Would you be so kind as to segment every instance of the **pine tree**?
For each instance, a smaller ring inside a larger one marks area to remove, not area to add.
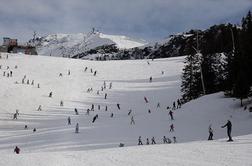
[[[189,101],[198,97],[202,94],[202,86],[200,76],[201,78],[200,71],[200,59],[199,54],[195,54],[193,55],[188,55],[185,59],[185,64],[186,64],[183,70],[182,79],[181,91],[183,92],[183,96],[182,96],[185,101]]]

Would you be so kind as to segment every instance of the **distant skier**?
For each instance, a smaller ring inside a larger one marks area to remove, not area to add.
[[[20,149],[17,145],[14,150],[14,153],[19,154],[20,153]]]
[[[132,110],[130,109],[128,113],[128,116],[131,114]]]
[[[33,132],[36,132],[36,128],[35,129],[34,127]]]
[[[144,99],[147,104],[148,102],[148,100],[145,96]]]
[[[177,109],[180,108],[181,108],[181,103],[180,99],[177,99]]]
[[[209,140],[213,140],[213,130],[211,126],[211,124],[208,129],[209,133],[208,141]]]
[[[84,70],[86,72],[88,68],[86,66]]]
[[[71,125],[71,119],[72,118],[68,117],[68,125]]]
[[[131,115],[131,120],[130,124],[132,125],[133,123],[135,125],[134,117],[132,116]]]
[[[79,115],[77,108],[74,109],[76,115]]]
[[[24,129],[28,129],[28,127],[29,126],[25,125]]]
[[[156,144],[155,139],[153,136],[151,140],[152,141],[151,144]]]
[[[112,119],[114,115],[112,112],[110,116]]]
[[[138,141],[138,145],[143,145],[141,138],[141,136],[139,136]]]
[[[164,145],[165,144],[168,143],[167,140],[167,139],[164,135],[163,140]]]
[[[171,109],[175,110],[176,108],[176,104],[174,100],[173,104],[173,108]]]
[[[79,133],[79,123],[77,123],[75,129],[75,133]]]
[[[92,75],[96,76],[97,72],[98,71],[94,71],[94,74]]]
[[[173,115],[173,111],[170,110],[169,113],[171,120],[174,120]]]
[[[63,76],[61,72],[59,75],[59,77],[62,77]]]
[[[31,85],[34,85],[34,80],[32,80]]]
[[[172,123],[170,126],[170,132],[174,132],[174,125]]]
[[[91,111],[94,111],[94,104],[92,104],[91,107]]]
[[[177,143],[177,140],[175,136],[173,138],[173,142],[176,143]]]
[[[149,139],[147,137],[146,141],[146,145],[149,145]]]
[[[87,109],[86,114],[87,115],[89,115],[90,109]]]
[[[158,101],[157,105],[157,108],[160,108],[160,103]]]
[[[107,99],[107,93],[105,93],[104,99]]]
[[[112,82],[110,82],[109,87],[110,90],[112,87]]]
[[[38,82],[37,87],[38,88],[40,88],[40,84]]]
[[[49,95],[49,97],[52,97],[52,92],[50,92]]]
[[[172,143],[171,139],[167,137],[167,140],[168,144]]]
[[[42,106],[40,104],[37,110],[38,111],[42,111]]]
[[[161,71],[162,76],[164,73],[164,71]]]
[[[226,124],[223,126],[222,127],[222,128],[227,127],[227,134],[229,138],[228,142],[233,141],[231,136],[232,124],[230,120],[228,120]]]
[[[109,110],[108,109],[107,104],[105,107],[105,111]]]
[[[120,111],[120,104],[118,102],[117,107]]]
[[[68,75],[70,75],[70,70],[68,70]]]
[[[60,106],[63,106],[63,101],[61,99],[60,103]]]
[[[98,105],[98,110],[100,110],[100,105]]]
[[[150,77],[149,80],[150,84],[152,81],[152,77]]]
[[[152,110],[148,109],[148,113],[151,113],[151,111]]]
[[[94,123],[98,117],[98,114],[96,114],[93,118],[92,123]]]
[[[14,113],[13,118],[13,119],[17,119],[18,114],[16,113]]]

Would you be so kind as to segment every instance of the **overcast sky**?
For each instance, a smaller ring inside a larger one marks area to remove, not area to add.
[[[186,31],[192,28],[199,28],[203,29],[215,24],[231,22],[236,24],[240,23],[241,17],[245,15],[252,6],[252,0],[0,0],[0,37],[7,36],[20,39],[24,41],[30,39],[34,30],[36,30],[40,36],[55,33],[70,33],[89,32],[93,26],[103,33],[126,35],[132,37],[141,38],[149,41],[164,38],[174,33]]]

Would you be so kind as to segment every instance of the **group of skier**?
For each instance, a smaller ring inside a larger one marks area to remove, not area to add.
[[[168,144],[172,143],[171,139],[165,136],[164,135],[162,139],[164,144]],[[146,138],[146,143],[145,144],[147,145],[152,144],[156,144],[155,137],[153,137],[151,138],[151,142],[150,144],[149,138]],[[138,145],[143,145],[142,138],[143,137],[139,136],[138,141]],[[174,135],[173,139],[173,143],[177,143],[176,137]]]

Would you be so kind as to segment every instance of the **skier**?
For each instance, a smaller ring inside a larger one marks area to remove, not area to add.
[[[40,104],[37,110],[38,111],[42,111],[42,106]]]
[[[130,109],[128,113],[128,116],[131,114],[132,110]]]
[[[109,89],[113,88],[112,87],[112,82],[110,82]]]
[[[158,101],[157,105],[157,108],[160,108],[160,103]]]
[[[40,84],[38,82],[37,87],[38,88],[40,88]]]
[[[151,144],[156,144],[155,139],[153,136],[151,140],[152,141]]]
[[[171,139],[167,137],[167,140],[168,144],[172,143]]]
[[[86,66],[84,70],[86,72],[88,68]]]
[[[167,140],[167,139],[164,135],[163,140],[164,145],[165,144],[168,143]]]
[[[98,117],[98,114],[96,114],[93,118],[92,123],[94,123]]]
[[[180,108],[181,108],[181,104],[180,99],[177,99],[177,109]]]
[[[151,111],[152,110],[148,109],[148,113],[151,113]]]
[[[60,106],[63,106],[63,101],[61,99],[60,103]]]
[[[162,76],[164,73],[164,71],[161,71]]]
[[[110,116],[112,119],[114,115],[112,112]]]
[[[28,78],[27,83],[29,86],[29,80]]]
[[[107,99],[107,94],[106,92],[104,98]]]
[[[139,136],[138,141],[138,145],[143,145],[141,138],[141,136]]]
[[[117,107],[120,111],[120,104],[118,102]]]
[[[32,80],[31,85],[34,85],[34,80]]]
[[[52,92],[50,92],[49,95],[49,97],[52,97]]]
[[[173,104],[173,108],[171,109],[175,110],[176,108],[176,104],[174,100]]]
[[[148,103],[148,101],[146,97],[144,97],[145,102]]]
[[[70,70],[68,70],[68,75],[70,75]]]
[[[71,125],[71,119],[72,118],[68,117],[68,125]]]
[[[96,76],[97,72],[96,70],[93,75]]]
[[[177,143],[176,137],[174,135],[173,139],[174,143]]]
[[[97,95],[99,95],[100,94],[98,89],[97,91]]]
[[[208,141],[209,140],[213,140],[213,130],[211,126],[211,124],[208,129],[209,133]]]
[[[33,132],[36,132],[36,128],[35,129],[34,127]]]
[[[28,129],[28,127],[29,126],[25,125],[24,129]]]
[[[76,115],[79,115],[77,108],[74,109]]]
[[[174,120],[173,115],[173,113],[170,109],[169,113],[171,120]]]
[[[90,109],[87,109],[86,115],[89,115]]]
[[[20,147],[19,149],[17,145],[14,150],[14,153],[19,154],[20,152]]]
[[[94,104],[92,104],[91,109],[91,111],[94,111]]]
[[[150,84],[152,81],[152,77],[150,77],[149,80]]]
[[[98,105],[98,110],[100,110],[100,105]]]
[[[149,139],[147,137],[146,141],[146,145],[149,145]]]
[[[63,76],[61,72],[59,75],[59,77],[62,77]]]
[[[13,119],[17,119],[17,113],[14,113],[13,118]]]
[[[174,125],[172,123],[170,126],[170,132],[174,132]]]
[[[131,126],[133,123],[135,125],[134,117],[132,115],[131,117],[131,124],[130,122]]]
[[[109,110],[108,109],[107,104],[105,107],[105,111]]]
[[[12,71],[10,71],[10,77],[12,77]]]
[[[222,128],[227,127],[227,134],[229,138],[228,142],[233,141],[231,136],[232,124],[230,120],[228,120],[226,124],[223,126],[221,126]]]
[[[75,133],[79,133],[79,124],[77,122],[75,129]]]

